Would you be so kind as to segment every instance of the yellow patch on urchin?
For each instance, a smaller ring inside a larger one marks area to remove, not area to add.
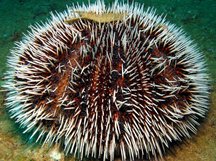
[[[114,13],[110,12],[98,14],[94,12],[88,12],[80,11],[76,11],[76,13],[78,13],[80,17],[81,18],[69,18],[64,21],[69,24],[73,23],[73,22],[78,20],[81,19],[91,20],[99,23],[104,23],[111,22],[115,21],[122,20],[127,16],[127,13]]]

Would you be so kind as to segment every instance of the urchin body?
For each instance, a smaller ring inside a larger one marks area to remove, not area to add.
[[[38,132],[38,140],[44,137],[44,143],[60,142],[64,144],[65,153],[77,154],[81,157],[93,157],[114,160],[115,154],[120,153],[122,160],[138,158],[144,156],[157,158],[162,156],[164,149],[168,147],[171,142],[187,137],[196,132],[197,120],[205,115],[208,108],[208,78],[202,55],[197,51],[191,41],[185,37],[181,30],[170,24],[160,17],[155,15],[152,10],[144,11],[142,5],[115,4],[107,9],[103,2],[99,1],[94,4],[69,8],[64,14],[53,15],[51,20],[46,24],[31,27],[32,31],[13,50],[8,62],[10,69],[7,73],[5,86],[7,90],[7,105],[13,118],[26,128],[25,132],[32,131],[32,137]]]

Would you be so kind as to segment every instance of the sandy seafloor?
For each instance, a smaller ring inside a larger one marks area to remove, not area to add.
[[[203,52],[205,56],[209,70],[209,72],[212,82],[211,84],[212,88],[210,99],[210,109],[206,118],[199,127],[197,135],[193,135],[192,138],[187,140],[183,143],[172,147],[172,151],[170,151],[166,154],[164,159],[168,161],[216,161],[216,17],[216,0],[141,0],[138,2],[143,3],[147,6],[152,6],[156,9],[158,14],[164,13],[168,16],[166,19],[180,27],[181,26],[190,37],[198,44],[199,50]],[[39,21],[46,21],[46,19],[50,17],[50,11],[63,11],[66,7],[66,5],[71,5],[73,1],[69,0],[0,0],[0,82],[2,85],[2,80],[3,74],[6,70],[6,59],[9,55],[9,50],[14,46],[14,42],[21,40],[23,34],[28,30],[28,26],[34,24]],[[28,140],[28,135],[23,135],[21,129],[9,117],[4,105],[4,92],[0,92],[0,161],[42,161],[53,160],[51,156],[54,149],[51,149],[46,146],[42,148],[39,144],[34,144],[33,140]],[[60,153],[60,160],[76,160],[69,157],[64,157],[63,153]],[[81,1],[85,3],[86,1]]]

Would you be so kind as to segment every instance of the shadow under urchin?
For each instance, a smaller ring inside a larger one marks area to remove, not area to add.
[[[209,79],[206,69],[204,58],[190,39],[186,37],[183,31],[166,21],[163,17],[155,15],[154,10],[150,9],[144,10],[142,5],[134,3],[130,5],[126,3],[114,3],[107,8],[101,0],[92,4],[80,6],[74,6],[63,12],[52,16],[51,20],[43,24],[32,26],[28,35],[24,37],[22,41],[17,43],[12,51],[8,61],[9,70],[6,74],[4,87],[7,91],[6,105],[11,115],[27,132],[31,133],[32,137],[37,136],[36,142],[43,139],[43,143],[53,144],[54,143],[61,144],[66,154],[76,155],[81,159],[89,157],[114,160],[115,156],[120,155],[122,160],[133,160],[138,158],[161,159],[165,150],[172,143],[190,137],[191,133],[196,133],[200,118],[204,117],[208,109],[209,91]]]

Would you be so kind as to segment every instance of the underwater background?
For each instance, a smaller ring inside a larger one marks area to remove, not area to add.
[[[198,134],[178,145],[174,145],[171,150],[165,155],[165,160],[170,161],[216,161],[216,0],[137,0],[134,2],[144,3],[146,7],[155,7],[157,15],[163,14],[166,15],[166,19],[184,30],[194,41],[205,56],[211,81],[210,109],[206,118],[198,129]],[[3,81],[3,73],[7,70],[6,63],[7,57],[10,56],[10,49],[14,46],[14,42],[22,40],[23,34],[27,34],[28,26],[33,25],[41,21],[46,22],[49,17],[50,19],[50,12],[61,12],[65,10],[66,6],[70,6],[74,3],[88,3],[87,0],[80,1],[68,0],[0,0],[0,86]],[[45,145],[42,149],[40,145],[34,144],[34,140],[29,140],[28,134],[22,134],[22,130],[9,117],[4,105],[5,93],[1,88],[0,97],[0,161],[45,161],[52,160],[52,151]],[[68,157],[63,157],[63,152],[60,161],[76,160]],[[104,1],[108,4],[112,2],[111,0]]]

